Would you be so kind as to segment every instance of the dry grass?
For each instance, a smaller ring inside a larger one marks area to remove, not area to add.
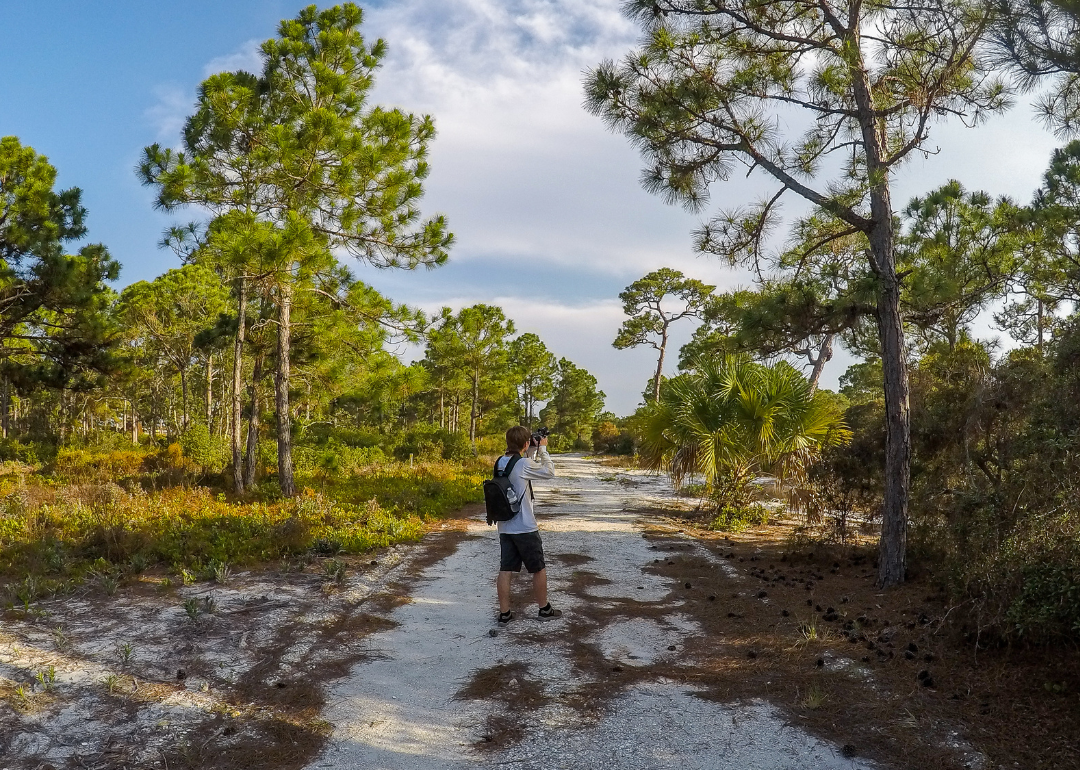
[[[309,551],[324,553],[359,553],[421,538],[432,522],[479,498],[482,471],[447,463],[425,463],[412,468],[395,464],[366,474],[325,480],[290,500],[242,498],[204,487],[177,486],[148,492],[133,482],[124,487],[110,481],[58,484],[45,478],[0,477],[0,589],[6,582],[9,603],[18,604],[73,587],[89,576],[98,576],[111,587],[157,564],[199,572],[217,564],[244,565],[300,556]],[[34,590],[26,590],[28,577]]]

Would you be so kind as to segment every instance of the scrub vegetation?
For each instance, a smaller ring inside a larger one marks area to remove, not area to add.
[[[366,99],[386,44],[364,40],[356,4],[325,8],[307,7],[263,44],[260,72],[221,72],[204,80],[178,147],[147,146],[137,172],[164,211],[184,216],[166,230],[162,245],[175,251],[182,264],[155,279],[112,290],[120,268],[102,245],[76,247],[87,231],[80,189],[55,190],[56,169],[15,136],[0,143],[0,294],[0,583],[6,585],[9,606],[24,606],[45,593],[73,590],[89,577],[112,589],[146,569],[161,566],[180,576],[220,577],[224,565],[243,566],[315,553],[357,553],[419,538],[432,521],[478,499],[487,454],[500,451],[507,424],[548,424],[557,448],[591,449],[597,426],[612,424],[593,376],[566,358],[556,358],[536,334],[519,334],[500,308],[482,304],[427,316],[383,296],[350,274],[349,258],[388,268],[434,267],[445,261],[453,237],[443,216],[422,217],[419,208],[433,118],[372,105]],[[408,365],[390,350],[406,341],[423,346],[422,359]]]
[[[998,698],[1013,651],[1023,655],[1023,676],[1042,677],[1054,656],[1070,656],[1044,690],[1075,713],[1080,610],[1080,269],[1079,10],[1064,0],[935,0],[839,3],[832,0],[629,0],[624,10],[642,32],[637,50],[585,73],[585,106],[643,152],[646,189],[701,213],[714,186],[745,170],[774,186],[764,199],[707,215],[692,240],[697,251],[746,269],[749,285],[716,287],[663,266],[630,283],[620,295],[626,317],[611,343],[618,349],[652,346],[657,357],[634,415],[607,413],[597,379],[491,303],[424,312],[382,295],[350,268],[438,269],[456,243],[445,216],[421,211],[435,118],[370,102],[387,43],[364,39],[360,6],[305,7],[261,45],[258,71],[217,72],[203,80],[177,145],[143,147],[136,173],[171,222],[160,243],[178,257],[174,270],[118,289],[121,267],[103,244],[91,244],[80,189],[56,189],[57,170],[22,137],[0,137],[0,612],[32,647],[2,635],[11,680],[0,678],[0,727],[51,712],[60,690],[87,682],[68,679],[71,651],[94,649],[97,700],[138,693],[137,669],[162,703],[178,692],[207,714],[200,735],[247,735],[234,753],[304,744],[290,760],[266,758],[266,766],[302,766],[327,739],[322,686],[363,656],[346,643],[389,625],[385,616],[411,589],[378,560],[442,559],[465,535],[472,509],[508,425],[547,426],[552,450],[593,453],[667,475],[693,512],[676,526],[716,551],[707,584],[656,561],[656,573],[686,586],[727,586],[718,558],[736,559],[731,538],[770,557],[749,576],[782,587],[784,637],[738,649],[749,660],[802,656],[796,703],[810,722],[854,718],[849,699],[826,685],[824,649],[843,638],[867,651],[863,663],[951,662],[914,675],[927,692],[958,671]],[[1016,200],[953,180],[896,204],[892,184],[907,159],[936,152],[931,129],[944,118],[974,126],[1038,88],[1041,118],[1062,137],[1031,200]],[[191,640],[229,626],[239,651],[260,633],[262,604],[275,606],[274,638],[258,640],[242,678],[213,669]],[[727,620],[752,640],[776,615],[765,591],[733,595]],[[853,616],[802,594],[824,580],[817,553],[870,614]],[[475,672],[458,697],[486,700],[501,681],[527,682],[530,669],[503,665]],[[82,605],[124,620],[105,663]],[[172,767],[232,766],[181,743],[156,748]],[[841,346],[856,359],[832,393],[821,378]],[[140,632],[140,600],[160,614],[152,660]],[[731,695],[759,697],[762,686],[732,662]],[[420,555],[393,548],[439,529],[455,530]],[[671,325],[697,326],[672,372]],[[504,706],[538,709],[544,698],[522,685]],[[287,653],[302,646],[307,634],[306,673],[331,664],[314,683]],[[188,641],[182,666],[164,663],[175,635]],[[802,198],[799,218],[781,217],[783,196]],[[1071,743],[1054,735],[1056,757],[1076,756]],[[54,623],[64,604],[77,633]],[[988,322],[1008,340],[979,339]],[[609,579],[581,569],[578,583]],[[789,121],[793,107],[813,120]]]

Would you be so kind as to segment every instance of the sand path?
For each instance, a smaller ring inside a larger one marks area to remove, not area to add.
[[[658,553],[642,534],[640,510],[669,494],[665,480],[643,474],[609,469],[579,456],[556,456],[557,480],[536,486],[541,530],[548,558],[552,601],[566,612],[561,620],[543,623],[535,619],[525,574],[515,581],[517,619],[505,629],[496,629],[493,578],[497,563],[497,534],[478,520],[452,554],[422,571],[408,603],[391,613],[396,626],[364,640],[369,656],[330,689],[325,717],[333,726],[333,740],[309,767],[378,770],[483,768],[652,770],[658,768],[754,770],[872,768],[867,761],[843,758],[838,747],[817,739],[789,724],[766,702],[724,704],[698,697],[699,692],[669,676],[649,675],[653,665],[694,667],[693,659],[679,659],[686,639],[703,633],[695,621],[683,612],[674,583],[647,570]]]

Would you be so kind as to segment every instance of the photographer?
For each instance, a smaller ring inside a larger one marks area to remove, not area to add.
[[[531,481],[554,478],[555,474],[552,460],[548,453],[546,430],[534,435],[526,427],[516,426],[506,432],[506,454],[497,461],[496,466],[501,473],[516,455],[519,459],[514,463],[508,477],[521,502],[520,510],[511,520],[498,522],[501,552],[500,569],[497,579],[497,589],[500,611],[498,622],[504,626],[515,617],[510,608],[511,577],[524,565],[533,578],[534,595],[539,607],[538,617],[545,620],[560,617],[562,612],[552,608],[547,597],[547,577],[542,544],[533,510]],[[524,456],[534,444],[536,448],[534,459]]]

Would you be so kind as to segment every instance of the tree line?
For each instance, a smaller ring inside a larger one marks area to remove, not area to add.
[[[395,303],[354,277],[345,263],[350,257],[382,268],[432,268],[444,263],[454,239],[443,216],[422,217],[419,206],[434,127],[432,117],[368,104],[367,96],[386,48],[382,40],[369,45],[360,34],[362,10],[350,2],[330,9],[305,8],[261,46],[262,71],[216,73],[202,83],[179,148],[147,146],[136,171],[141,181],[155,191],[155,205],[166,212],[190,212],[193,220],[170,226],[161,243],[179,256],[183,266],[115,293],[109,287],[120,268],[101,244],[66,253],[66,245],[84,238],[86,214],[79,189],[55,190],[55,168],[13,136],[0,142],[0,257],[2,261],[0,411],[4,435],[52,436],[61,441],[105,427],[132,438],[173,439],[194,429],[228,440],[233,489],[241,493],[255,482],[259,437],[272,430],[277,446],[277,478],[284,495],[295,494],[292,440],[315,424],[366,426],[389,432],[422,422],[475,440],[506,422],[545,420],[570,444],[587,442],[604,404],[594,377],[565,359],[556,359],[533,333],[518,336],[501,309],[482,304],[430,318]],[[407,366],[385,348],[394,342],[424,345],[424,359]]]

